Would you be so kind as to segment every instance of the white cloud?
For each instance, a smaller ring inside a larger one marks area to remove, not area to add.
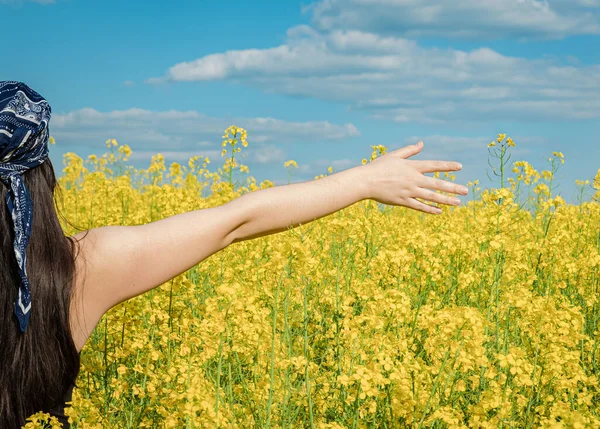
[[[276,146],[272,145],[263,145],[259,151],[254,152],[254,157],[250,158],[258,163],[265,164],[279,161],[283,161],[285,158],[285,152],[280,148]]]
[[[405,122],[418,122],[431,124],[489,120],[522,120],[535,121],[591,119],[600,117],[600,65],[589,66],[576,64],[562,65],[550,60],[532,59],[507,56],[485,47],[468,51],[424,47],[411,40],[359,31],[334,31],[324,34],[305,25],[289,29],[287,43],[274,48],[241,50],[210,55],[171,67],[161,81],[188,81],[226,79],[259,87],[266,91],[302,96],[348,104],[350,108],[367,110],[376,118]]]
[[[402,35],[407,37],[438,36],[479,39],[496,39],[510,37],[536,39],[542,38],[553,39],[582,34],[600,34],[600,0],[474,0],[450,1],[441,2],[436,0],[321,0],[304,9],[311,11],[314,25],[322,30],[351,29],[381,34]]]
[[[121,111],[101,112],[91,108],[85,108],[65,114],[53,114],[50,125],[51,134],[62,145],[79,147],[84,144],[101,147],[107,139],[114,138],[123,144],[128,144],[133,151],[132,159],[148,159],[157,152],[168,154],[174,160],[187,160],[192,154],[212,157],[221,155],[221,139],[224,129],[233,124],[247,129],[249,146],[245,151],[250,159],[260,163],[267,163],[283,159],[284,153],[282,148],[276,145],[282,143],[306,143],[339,140],[360,135],[358,129],[352,124],[337,125],[324,121],[293,122],[270,118],[221,118],[211,117],[195,111],[178,111],[174,110],[157,112],[136,108]]]

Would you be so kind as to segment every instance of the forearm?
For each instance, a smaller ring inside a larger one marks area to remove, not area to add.
[[[361,165],[317,180],[273,187],[246,194],[226,204],[234,220],[232,230],[227,240],[228,244],[256,238],[284,231],[288,228],[306,224],[347,207],[359,201],[369,198],[367,183],[361,169]]]

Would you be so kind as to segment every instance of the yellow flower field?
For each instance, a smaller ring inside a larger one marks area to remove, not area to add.
[[[309,224],[281,233],[235,244],[214,255],[192,269],[147,294],[117,306],[104,316],[82,353],[82,368],[70,413],[75,428],[574,428],[600,427],[600,351],[597,340],[600,329],[600,169],[595,182],[577,182],[582,190],[596,187],[595,201],[570,206],[553,194],[555,174],[565,160],[562,153],[549,154],[549,168],[540,172],[524,160],[508,165],[507,156],[516,143],[502,134],[487,147],[499,181],[497,189],[480,189],[477,182],[469,183],[472,192],[457,209],[444,206],[444,214],[436,216],[366,200]],[[186,165],[167,165],[158,153],[147,170],[138,171],[127,165],[131,148],[109,139],[105,156],[82,159],[75,154],[66,154],[60,199],[61,211],[82,230],[105,225],[135,225],[190,211],[223,204],[243,194],[274,185],[268,181],[258,184],[235,157],[247,143],[245,130],[231,126],[223,136],[224,165],[212,172],[207,158],[195,157]],[[374,145],[371,160],[386,152],[384,147]],[[284,167],[292,169],[298,165],[290,159]],[[77,232],[65,224],[66,233]]]

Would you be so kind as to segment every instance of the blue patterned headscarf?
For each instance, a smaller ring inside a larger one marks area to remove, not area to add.
[[[22,173],[43,163],[48,158],[48,143],[49,137],[48,126],[51,115],[50,105],[42,96],[23,83],[14,81],[0,81],[0,179],[7,189],[6,196],[6,203],[11,214],[14,232],[13,245],[20,276],[19,292],[15,305],[15,311],[21,331],[24,332],[28,324],[31,310],[31,299],[29,283],[26,272],[26,249],[31,235],[33,210],[31,198],[22,178]]]

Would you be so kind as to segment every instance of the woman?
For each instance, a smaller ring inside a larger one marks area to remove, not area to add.
[[[64,235],[54,206],[54,193],[57,186],[55,174],[48,156],[49,123],[52,109],[43,97],[22,82],[0,81],[0,232],[2,239],[0,263],[0,303],[2,307],[0,329],[0,429],[21,427],[30,414],[43,410],[59,417],[66,428],[68,423],[63,413],[79,371],[81,350],[101,317],[115,305],[146,292],[179,275],[230,244],[275,233],[310,222],[365,199],[373,199],[382,203],[407,207],[432,214],[441,213],[440,209],[415,199],[419,198],[442,204],[459,205],[459,199],[433,191],[440,190],[455,194],[467,194],[466,187],[425,176],[425,172],[461,170],[461,165],[453,162],[406,160],[423,149],[422,142],[389,153],[363,166],[355,167],[319,180],[270,188],[246,194],[224,205],[177,215],[143,225],[133,226],[109,226],[88,230],[69,238]]]

